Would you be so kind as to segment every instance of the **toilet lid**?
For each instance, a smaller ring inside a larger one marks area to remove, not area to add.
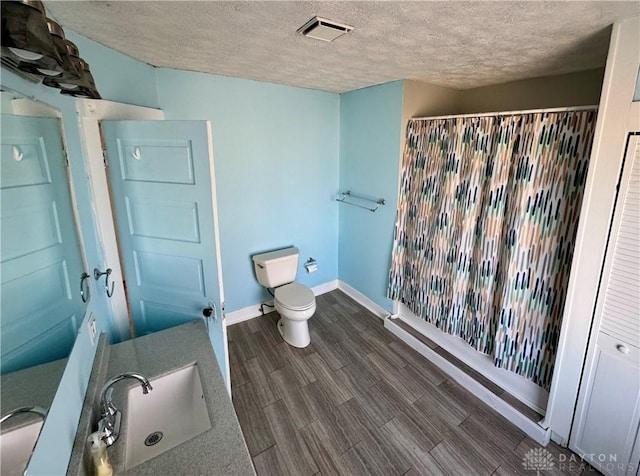
[[[311,289],[301,284],[295,282],[284,286],[279,287],[275,289],[275,299],[286,308],[293,310],[303,310],[308,308],[314,304],[315,297]]]

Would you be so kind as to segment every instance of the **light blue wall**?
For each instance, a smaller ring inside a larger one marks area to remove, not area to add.
[[[96,348],[92,343],[83,322],[53,403],[29,467],[29,474],[65,474],[69,460]],[[57,90],[26,81],[10,71],[3,69],[0,81],[3,86],[58,108],[63,114],[63,125],[72,178],[76,197],[79,222],[84,241],[88,272],[95,266],[102,267],[103,257],[97,238],[97,229],[91,209],[91,194],[86,175],[86,163],[78,123],[74,99],[60,94]],[[101,95],[106,99],[153,107],[157,107],[154,68],[138,62],[72,32],[66,31],[68,38],[78,45],[82,57],[89,63]],[[98,290],[92,280],[92,298],[87,308],[87,314],[91,312],[96,316],[99,332],[111,329],[111,322],[105,294],[102,289]]]
[[[339,133],[339,96],[335,94],[241,79],[167,69],[157,69],[158,99],[167,119],[191,119],[208,120],[212,122],[215,166],[226,311],[231,312],[267,299],[268,295],[255,279],[251,255],[269,250],[296,245],[301,251],[298,281],[313,286],[337,279],[338,205],[333,199],[338,189]],[[319,271],[307,275],[301,265],[310,256],[318,261]]]
[[[158,103],[155,84],[155,68],[132,58],[69,30],[65,30],[66,37],[78,46],[81,57],[88,62],[97,87],[103,99],[142,106],[158,108]]]
[[[384,198],[387,202],[374,213],[346,204],[340,204],[339,215],[339,279],[391,312],[393,304],[386,297],[386,293],[396,211],[403,97],[403,81],[396,81],[347,93],[341,95],[340,110],[340,189],[375,198]]]

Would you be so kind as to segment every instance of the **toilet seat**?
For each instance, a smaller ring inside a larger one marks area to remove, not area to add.
[[[315,306],[315,296],[311,290],[311,289],[304,285],[295,282],[276,288],[274,295],[276,303],[282,307],[292,311],[305,311]]]

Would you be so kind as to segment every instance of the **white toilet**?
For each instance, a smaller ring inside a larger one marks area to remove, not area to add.
[[[274,299],[275,309],[281,317],[277,325],[280,333],[285,341],[294,347],[303,348],[309,345],[310,341],[308,322],[316,310],[315,296],[309,287],[294,282],[296,276],[299,256],[299,249],[292,247],[253,256],[254,266],[258,282],[268,288],[275,288]]]

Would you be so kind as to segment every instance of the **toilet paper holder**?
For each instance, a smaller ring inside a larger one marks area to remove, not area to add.
[[[316,272],[318,267],[317,262],[314,258],[310,257],[306,261],[304,265],[305,268],[307,272],[308,273]]]

